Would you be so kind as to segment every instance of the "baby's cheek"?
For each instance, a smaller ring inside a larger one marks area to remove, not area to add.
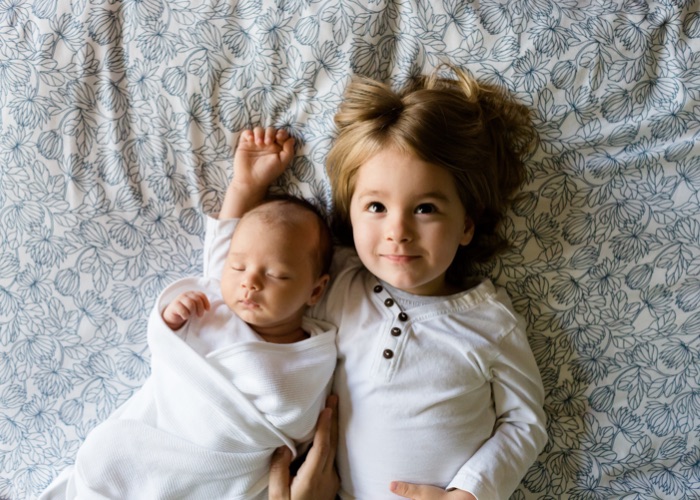
[[[222,297],[226,303],[230,305],[234,298],[235,282],[225,270],[221,280],[221,291]]]

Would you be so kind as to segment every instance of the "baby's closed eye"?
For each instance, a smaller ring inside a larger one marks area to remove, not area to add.
[[[279,272],[268,272],[267,275],[268,277],[279,280],[287,280],[291,278],[288,274]]]

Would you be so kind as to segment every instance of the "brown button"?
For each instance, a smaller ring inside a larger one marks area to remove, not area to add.
[[[398,319],[402,321],[406,321],[408,319],[408,315],[404,312],[400,312],[398,316]]]
[[[399,336],[401,333],[401,329],[397,328],[399,327],[395,327],[391,329],[391,334],[394,336]]]
[[[383,288],[381,285],[376,285],[373,290],[375,293],[379,293],[382,292]]]
[[[389,298],[386,298],[384,302],[385,306],[390,307],[391,307],[395,304],[394,303],[393,299]]]
[[[385,349],[383,352],[383,357],[387,359],[391,359],[393,357],[394,353],[393,351],[389,349]]]

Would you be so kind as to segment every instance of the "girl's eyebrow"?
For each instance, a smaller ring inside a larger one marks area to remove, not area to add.
[[[447,202],[449,201],[449,198],[444,192],[440,191],[433,191],[431,192],[423,193],[416,198],[421,199],[432,199]]]
[[[428,191],[430,192],[421,193],[414,197],[415,199],[420,200],[434,200],[446,202],[450,201],[448,195],[441,191]],[[368,198],[377,197],[388,194],[388,191],[375,190],[362,191],[358,193],[358,198]]]
[[[359,191],[358,194],[359,197],[372,197],[384,195],[388,192],[374,189],[372,190]]]

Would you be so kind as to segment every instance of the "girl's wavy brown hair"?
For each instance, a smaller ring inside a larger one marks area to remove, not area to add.
[[[334,196],[334,228],[341,242],[349,245],[353,243],[349,212],[358,169],[375,154],[386,148],[395,148],[402,152],[412,154],[429,163],[445,168],[452,174],[462,203],[475,228],[474,238],[468,246],[460,247],[447,276],[457,280],[469,270],[470,264],[484,262],[507,245],[497,230],[513,195],[523,182],[525,174],[524,161],[536,144],[537,138],[528,107],[517,102],[500,88],[479,82],[458,68],[449,67],[456,78],[439,77],[440,67],[431,75],[418,78],[404,90],[396,91],[386,84],[364,77],[356,77],[347,87],[343,102],[334,119],[339,133],[328,155],[327,168]]]

